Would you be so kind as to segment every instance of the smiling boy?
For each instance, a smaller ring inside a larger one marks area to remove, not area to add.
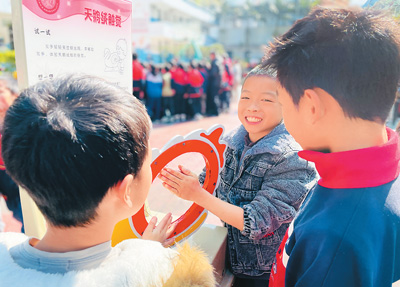
[[[277,79],[267,71],[256,66],[245,78],[238,106],[238,115],[242,125],[224,139],[228,145],[225,155],[225,164],[220,176],[220,183],[216,190],[216,198],[202,188],[197,177],[181,165],[179,171],[164,169],[159,177],[164,181],[164,186],[175,194],[184,199],[192,201],[204,207],[224,221],[228,229],[228,266],[236,277],[234,286],[267,286],[274,256],[289,224],[294,217],[299,206],[309,190],[314,185],[316,173],[314,167],[297,156],[300,147],[288,133],[282,121],[282,110],[276,94]],[[200,180],[204,181],[203,173]]]

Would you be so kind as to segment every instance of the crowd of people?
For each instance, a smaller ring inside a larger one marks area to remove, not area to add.
[[[144,64],[140,63],[135,53],[132,57],[133,63],[133,93],[135,97],[144,102],[152,121],[168,123],[177,122],[188,120],[197,120],[205,116],[216,116],[229,110],[231,99],[241,81],[242,75],[242,69],[239,61],[232,61],[228,56],[220,57],[214,52],[210,52],[210,62],[198,62],[193,61],[188,64],[180,63],[173,61],[162,65]]]

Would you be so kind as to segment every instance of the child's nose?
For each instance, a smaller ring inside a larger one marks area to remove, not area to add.
[[[253,102],[248,106],[248,110],[251,111],[258,111],[259,107],[258,103],[257,102]]]

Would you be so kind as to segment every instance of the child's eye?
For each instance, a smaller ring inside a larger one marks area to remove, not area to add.
[[[274,102],[272,100],[268,99],[262,99],[263,102]]]
[[[246,96],[242,96],[241,99],[248,99],[250,98]]]

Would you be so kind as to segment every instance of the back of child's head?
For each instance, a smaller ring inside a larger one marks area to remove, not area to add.
[[[280,83],[288,92],[297,106],[305,89],[321,88],[334,97],[348,117],[357,118],[384,123],[393,104],[400,75],[399,37],[398,28],[392,19],[385,17],[377,12],[359,9],[327,9],[317,8],[308,15],[294,24],[290,30],[276,40],[269,48],[264,59],[263,66],[275,69]]]
[[[23,91],[8,111],[5,119],[2,140],[2,153],[7,170],[16,182],[26,189],[50,224],[63,227],[84,226],[96,218],[96,209],[110,188],[114,186],[128,174],[138,175],[147,153],[150,123],[144,106],[127,92],[98,78],[87,76],[69,76],[49,81],[44,81]]]

